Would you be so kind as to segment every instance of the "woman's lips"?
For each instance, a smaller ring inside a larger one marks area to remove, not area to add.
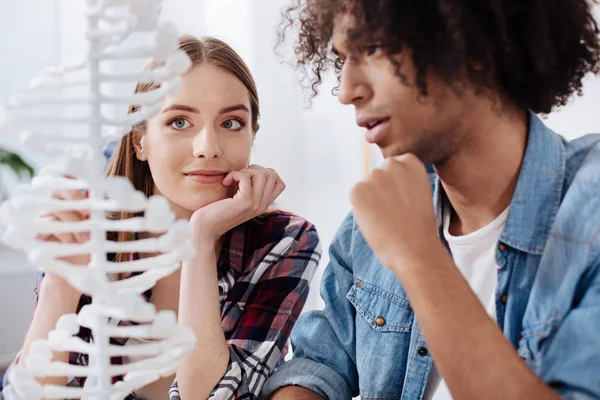
[[[192,180],[195,182],[203,184],[212,184],[221,183],[227,174],[222,172],[216,171],[194,171],[184,174],[187,178]]]

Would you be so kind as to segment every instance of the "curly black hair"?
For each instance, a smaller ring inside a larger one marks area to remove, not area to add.
[[[553,108],[565,105],[573,93],[581,94],[583,78],[589,73],[598,74],[600,70],[600,37],[598,24],[593,15],[598,0],[297,0],[285,10],[278,34],[279,44],[285,41],[288,28],[298,28],[298,35],[294,47],[297,65],[309,81],[312,97],[316,96],[325,72],[332,67],[339,73],[340,67],[331,51],[334,16],[347,12],[357,20],[347,35],[347,46],[356,51],[374,41],[383,48],[389,57],[400,54],[404,48],[409,50],[416,69],[415,83],[423,96],[427,95],[426,75],[432,72],[449,84],[466,78],[476,89],[491,90],[517,107],[528,108],[537,113],[548,114]],[[398,76],[406,82],[396,61]]]

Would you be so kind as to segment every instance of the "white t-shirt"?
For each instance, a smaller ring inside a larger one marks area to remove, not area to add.
[[[497,271],[496,252],[497,244],[506,222],[508,214],[508,208],[489,224],[479,230],[463,236],[453,236],[449,233],[450,213],[449,207],[444,207],[444,226],[443,233],[451,251],[455,263],[484,307],[491,318],[496,319],[495,292],[497,281]],[[446,384],[439,374],[434,364],[429,376],[424,395],[424,400],[453,400]]]

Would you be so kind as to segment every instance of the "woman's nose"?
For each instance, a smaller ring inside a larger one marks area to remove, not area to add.
[[[218,158],[222,156],[222,149],[220,145],[218,135],[213,130],[205,128],[198,133],[194,139],[194,144],[193,153],[194,157],[199,158],[209,159]]]

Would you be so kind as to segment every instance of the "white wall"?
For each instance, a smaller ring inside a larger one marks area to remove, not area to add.
[[[549,115],[545,122],[554,130],[558,133],[568,138],[574,138],[587,133],[600,133],[600,78],[589,78],[584,81],[584,96],[571,99],[570,103],[566,106]]]
[[[0,314],[0,370],[11,362],[21,346],[34,308],[34,289],[36,270],[27,264],[23,253],[12,251],[0,246],[0,300],[0,306],[2,310]]]
[[[29,77],[35,76],[39,72],[41,67],[58,63],[60,59],[56,29],[55,0],[20,0],[18,1],[0,1],[0,51],[2,61],[0,63],[0,102],[5,101],[10,93],[15,87],[26,84]],[[6,250],[5,246],[0,243],[0,327],[0,368],[11,360],[20,347],[33,307],[33,290],[35,271],[27,268],[22,254]],[[13,138],[2,138],[0,142],[0,146],[17,150],[22,149]]]
[[[355,125],[353,108],[341,106],[329,92],[334,83],[330,80],[323,85],[321,96],[315,100],[311,110],[305,109],[296,74],[273,53],[276,26],[279,21],[279,11],[289,0],[167,0],[163,8],[163,19],[175,22],[182,31],[196,35],[211,35],[226,40],[244,57],[255,75],[261,100],[261,128],[256,141],[253,162],[275,168],[286,181],[289,189],[280,197],[279,206],[302,215],[315,224],[319,230],[325,251],[324,259],[314,283],[306,309],[319,307],[318,281],[328,259],[326,249],[337,227],[350,208],[348,194],[351,187],[362,175],[364,170],[363,149],[364,143],[359,129]],[[16,1],[0,1],[0,50],[4,56],[0,66],[0,101],[6,99],[13,85],[24,84],[44,66],[83,55],[83,20],[80,16],[83,0],[20,0]],[[18,349],[31,311],[33,276],[30,270],[15,268],[24,264],[6,258],[0,250],[0,305],[4,311],[0,316],[0,363]],[[549,125],[566,136],[572,138],[591,131],[600,132],[600,78],[587,80],[583,96],[548,118]],[[7,269],[17,272],[9,276],[1,271]]]

